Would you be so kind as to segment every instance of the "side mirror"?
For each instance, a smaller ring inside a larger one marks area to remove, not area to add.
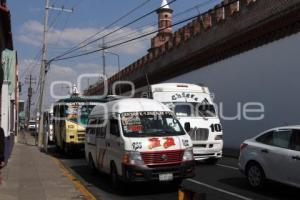
[[[184,125],[184,130],[185,128],[186,132],[190,132],[191,128],[189,121],[188,123],[187,121]]]

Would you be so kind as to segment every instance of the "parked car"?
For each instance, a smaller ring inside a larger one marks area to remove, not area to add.
[[[293,126],[274,128],[266,131],[251,139],[246,140],[241,144],[239,162],[239,169],[245,174],[250,185],[254,188],[262,188],[267,179],[293,186],[300,187],[300,125]]]
[[[36,129],[36,122],[34,120],[30,120],[28,124],[28,130],[32,132],[34,132]]]

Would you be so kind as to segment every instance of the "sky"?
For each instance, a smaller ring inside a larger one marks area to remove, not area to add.
[[[94,38],[100,37],[127,24],[140,17],[160,7],[162,0],[50,0],[50,5],[56,7],[63,7],[67,9],[73,9],[73,13],[51,10],[49,13],[49,28],[47,32],[49,47],[47,53],[48,60],[66,51],[98,32],[103,31]],[[20,77],[22,85],[22,91],[21,98],[26,101],[28,85],[24,79],[28,79],[30,74],[36,81],[34,87],[33,102],[35,108],[38,97],[37,84],[38,83],[40,64],[40,52],[42,44],[43,23],[45,10],[45,0],[27,0],[20,3],[20,0],[6,0],[12,16],[12,27],[14,42],[14,47],[18,54]],[[73,59],[55,62],[51,63],[46,79],[44,103],[45,108],[61,97],[68,95],[69,90],[66,84],[60,84],[56,81],[66,81],[74,84],[78,84],[78,77],[85,73],[93,74],[102,73],[102,57],[100,51],[94,54]],[[157,14],[153,13],[148,16],[129,26],[105,38],[105,44],[110,45],[133,38],[137,36],[157,30]],[[206,11],[216,5],[221,0],[177,0],[173,2],[169,0],[170,6],[174,11],[173,22],[177,22]],[[120,46],[106,50],[120,56],[121,69],[125,67],[146,54],[150,46],[150,38],[155,35],[150,35],[148,37]],[[116,56],[106,53],[106,67],[107,75],[110,76],[118,71],[117,60]],[[105,29],[110,24],[133,9],[142,4],[144,5],[128,16],[122,18],[122,20],[110,27]],[[98,42],[84,48],[76,53],[82,53],[99,48],[102,43]],[[81,92],[90,84],[96,81],[95,77],[81,81]],[[51,92],[51,83],[58,83],[53,86],[53,92]],[[179,27],[174,27],[175,30]]]

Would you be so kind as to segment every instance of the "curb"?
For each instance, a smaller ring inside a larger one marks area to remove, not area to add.
[[[87,200],[97,200],[97,199],[84,185],[79,179],[75,177],[71,171],[66,167],[65,166],[60,160],[52,156],[50,156],[56,164],[61,170],[63,172],[64,176],[66,176],[75,186],[84,196]]]

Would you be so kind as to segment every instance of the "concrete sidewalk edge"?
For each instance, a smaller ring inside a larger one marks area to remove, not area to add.
[[[84,185],[68,167],[63,164],[60,160],[55,157],[50,155],[50,156],[58,167],[60,168],[64,176],[66,176],[75,186],[86,198],[88,200],[97,200],[97,199],[91,192],[88,188],[84,186]]]

